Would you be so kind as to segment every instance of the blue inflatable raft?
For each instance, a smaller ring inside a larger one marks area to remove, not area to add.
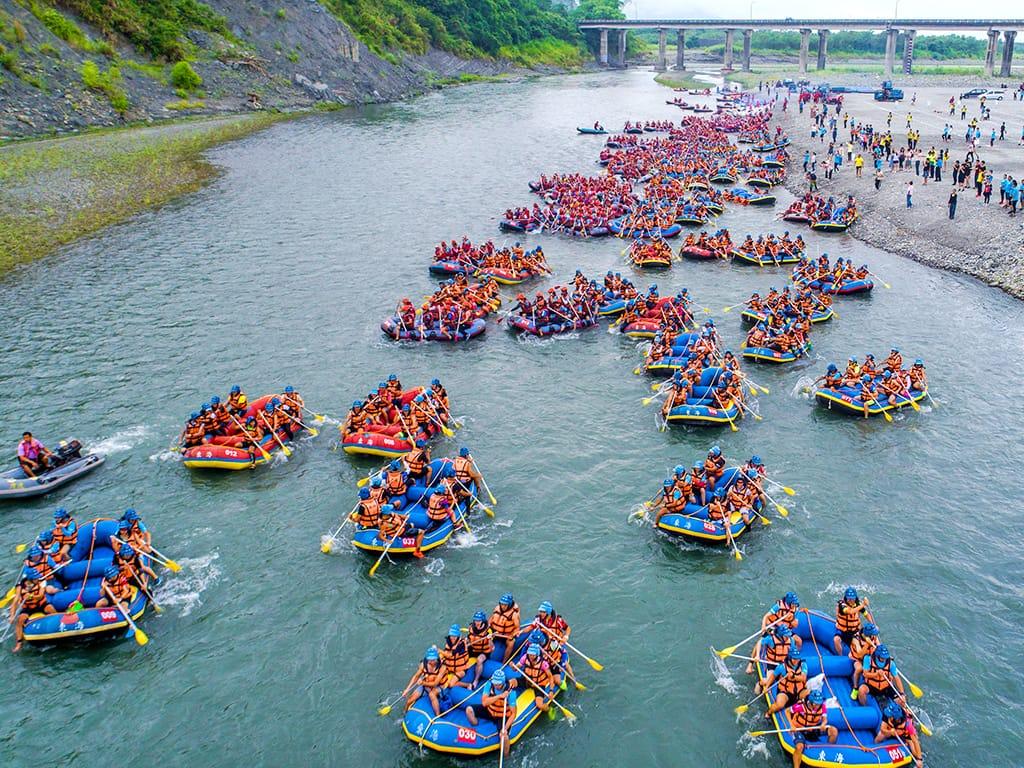
[[[871,279],[867,279],[847,280],[843,281],[837,288],[832,281],[823,281],[819,280],[809,281],[800,281],[804,286],[832,295],[848,295],[872,291],[875,285]]]
[[[605,293],[605,302],[599,306],[598,313],[600,317],[611,317],[619,315],[625,310],[626,304],[626,300],[620,297],[615,297],[609,293]]]
[[[793,633],[802,639],[802,654],[807,666],[809,686],[813,689],[820,686],[826,701],[827,723],[839,730],[837,742],[831,745],[824,739],[807,744],[802,763],[819,768],[849,768],[853,766],[870,766],[874,768],[896,768],[912,763],[912,757],[908,748],[895,739],[889,739],[876,744],[874,740],[882,718],[878,703],[870,696],[867,706],[861,706],[850,697],[852,690],[853,662],[847,655],[838,656],[834,653],[833,640],[837,633],[834,619],[815,611],[802,610],[797,612],[797,626]],[[776,665],[764,661],[764,653],[759,640],[754,656],[760,659],[755,665],[759,680],[763,682]],[[785,731],[793,726],[788,709],[772,714],[773,728]],[[789,754],[794,753],[796,733],[788,732],[776,734],[782,747]],[[777,683],[765,691],[765,701],[773,702],[777,694]]]
[[[57,571],[48,583],[61,589],[56,594],[48,595],[48,602],[58,611],[53,614],[36,613],[30,616],[24,631],[26,641],[30,643],[56,643],[124,634],[129,624],[117,606],[93,608],[103,594],[100,587],[104,570],[112,563],[114,554],[109,537],[118,533],[118,520],[101,519],[80,526],[76,545],[69,550],[72,562]],[[145,593],[133,586],[132,597],[123,605],[133,620],[140,619],[149,603]],[[149,559],[143,556],[144,563],[151,565]]]
[[[703,369],[699,383],[693,387],[693,396],[687,400],[686,404],[674,407],[669,412],[666,420],[669,425],[689,424],[708,425],[721,425],[733,422],[741,416],[740,407],[732,401],[727,409],[720,408],[709,395],[712,388],[717,385],[723,370],[717,366]]]
[[[476,273],[475,269],[457,261],[435,261],[429,267],[429,273],[441,276],[451,276],[461,274],[470,275]]]
[[[793,362],[802,357],[805,357],[807,353],[811,348],[810,342],[806,342],[802,348],[798,350],[792,350],[784,352],[764,347],[744,347],[742,353],[744,358],[767,363],[788,363]]]
[[[411,555],[415,550],[416,539],[415,535],[400,536],[389,548],[386,542],[378,538],[379,529],[359,527],[355,532],[352,542],[356,548],[371,552],[383,552],[386,547],[389,555]],[[405,494],[390,501],[402,515],[407,515],[407,521],[416,528],[426,529],[429,523],[426,511],[426,501],[423,497],[428,488],[423,483],[412,485]],[[420,550],[425,552],[447,543],[456,529],[450,518],[433,531],[425,534]],[[431,486],[436,485],[435,481],[454,476],[454,468],[450,459],[442,458],[431,460]],[[471,500],[457,504],[455,511],[456,519],[463,520],[469,514],[472,504]],[[475,483],[471,482],[468,489],[474,496],[477,492]]]
[[[704,543],[715,544],[727,544],[730,539],[735,540],[751,526],[745,522],[739,512],[732,512],[729,521],[729,530],[727,534],[724,521],[713,521],[709,519],[707,505],[688,503],[682,512],[663,515],[656,528],[672,534]],[[736,477],[741,470],[737,468],[730,468],[725,470],[722,476],[716,484],[716,488],[728,488],[735,483]],[[757,501],[754,506],[760,512],[761,502]],[[751,514],[751,521],[756,520],[756,515]]]
[[[799,263],[803,251],[781,252],[773,258],[770,254],[760,255],[737,249],[733,249],[731,254],[736,261],[741,264],[754,265],[762,267],[785,265]]]
[[[837,408],[838,410],[864,416],[864,405],[859,387],[841,387],[837,389],[818,389],[815,393],[815,399],[818,404],[830,409]],[[927,397],[927,390],[910,389],[909,396],[903,394],[895,396],[895,403],[891,404],[879,393],[879,399],[868,405],[868,415],[879,415],[884,412],[897,410],[911,406],[911,402],[918,403]],[[876,384],[881,380],[876,378]]]
[[[602,128],[584,127],[577,127],[576,129],[579,134],[588,135],[603,135],[608,133],[607,129]]]
[[[810,319],[811,324],[825,322],[833,318],[833,311],[831,307],[823,308],[819,307],[812,312]],[[762,322],[767,322],[768,315],[754,312],[749,309],[745,309],[741,314],[742,321],[752,324]]]
[[[406,737],[414,743],[438,752],[471,756],[478,756],[500,749],[500,735],[496,724],[485,716],[477,715],[478,723],[475,727],[469,721],[465,711],[467,706],[473,706],[477,712],[481,712],[483,690],[491,675],[501,667],[505,644],[502,640],[495,640],[495,648],[485,660],[480,685],[476,688],[450,687],[444,690],[440,698],[442,717],[435,717],[427,696],[421,696],[405,714],[402,725]],[[509,665],[504,667],[507,681],[518,680],[516,689],[516,714],[508,729],[510,743],[515,744],[543,712],[536,706],[536,689],[521,679],[522,675]],[[461,677],[462,682],[472,684],[475,673],[475,656],[469,668]],[[525,649],[526,633],[521,633],[516,640],[516,649]],[[516,651],[512,657],[515,661],[521,651]],[[561,691],[555,690],[556,699]]]
[[[628,235],[638,239],[642,238],[653,239],[656,237],[669,238],[677,236],[680,232],[682,228],[678,223],[674,223],[666,227],[644,228],[635,228],[626,222],[624,217],[620,217],[609,221],[607,229],[614,234],[619,235],[624,232]]]
[[[586,318],[582,317],[578,319],[547,323],[539,326],[530,318],[518,313],[511,313],[505,318],[508,329],[540,337],[552,336],[592,327],[598,324],[597,318]]]
[[[395,340],[406,341],[440,341],[453,342],[464,341],[482,334],[486,328],[486,321],[482,318],[476,318],[461,331],[451,334],[446,332],[442,334],[439,329],[430,329],[424,330],[417,328],[408,329],[404,328],[398,316],[392,316],[381,323],[381,329],[386,335]]]

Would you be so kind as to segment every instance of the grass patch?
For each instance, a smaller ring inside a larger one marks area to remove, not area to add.
[[[170,77],[170,82],[178,91],[191,92],[196,90],[202,83],[202,78],[198,75],[187,61],[179,61],[171,68]]]
[[[481,75],[470,73],[463,73],[456,76],[448,76],[442,77],[432,74],[427,77],[427,81],[429,85],[442,87],[487,82],[498,82],[505,78],[501,76]]]
[[[195,100],[181,99],[181,100],[169,102],[164,105],[166,109],[174,111],[180,111],[196,109],[202,109],[206,106],[204,100]]]
[[[204,149],[247,135],[288,117],[274,112],[189,122],[185,130],[179,125],[96,131],[64,139],[20,142],[0,148],[0,275],[15,265],[46,255],[58,247],[126,219],[148,207],[156,206],[198,189],[218,173],[202,156]]]
[[[520,66],[529,67],[543,65],[552,66],[568,69],[579,68],[590,54],[582,47],[554,38],[549,37],[541,39],[528,41],[517,45],[502,46],[498,51],[498,57],[506,59]]]
[[[164,84],[168,84],[168,76],[165,66],[155,63],[144,63],[128,59],[122,59],[119,63],[119,67],[131,69],[150,78],[158,81]]]
[[[115,66],[111,66],[107,72],[103,72],[95,62],[88,60],[83,63],[80,71],[82,82],[88,89],[100,92],[105,94],[113,109],[123,115],[128,109],[130,104],[127,94],[119,84],[121,80],[119,69]]]
[[[280,20],[286,20],[287,16],[286,10],[283,8],[279,8],[275,14],[276,18]]]
[[[713,87],[709,83],[696,80],[694,74],[675,71],[677,72],[664,72],[655,76],[654,80],[664,86],[674,88],[701,89]]]

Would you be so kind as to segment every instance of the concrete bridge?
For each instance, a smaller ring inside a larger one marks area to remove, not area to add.
[[[626,35],[629,30],[657,30],[659,34],[657,69],[667,70],[666,41],[668,32],[676,31],[676,69],[685,70],[685,30],[724,30],[726,38],[723,59],[723,70],[733,70],[733,44],[737,33],[742,35],[741,70],[750,71],[751,36],[754,30],[795,30],[800,32],[799,72],[807,73],[810,34],[818,31],[817,70],[826,67],[828,36],[831,31],[868,30],[886,34],[885,73],[891,78],[895,65],[897,36],[902,31],[905,35],[902,63],[903,73],[912,73],[914,40],[918,31],[941,32],[986,32],[988,41],[984,67],[986,76],[994,76],[998,37],[1003,36],[1004,44],[999,70],[1001,77],[1010,77],[1015,37],[1018,30],[1024,29],[1024,19],[785,19],[683,19],[661,20],[614,20],[606,19],[584,20],[577,25],[582,30],[598,30],[600,34],[599,62],[606,66],[625,66]],[[613,56],[609,55],[609,33],[616,36]]]

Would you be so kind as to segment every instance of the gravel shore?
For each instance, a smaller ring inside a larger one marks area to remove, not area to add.
[[[838,140],[844,144],[844,165],[831,180],[825,179],[822,162],[827,152],[830,134],[822,142],[810,136],[812,121],[807,107],[801,115],[791,97],[786,113],[777,105],[775,117],[792,139],[790,172],[785,185],[796,196],[808,190],[801,168],[805,151],[818,153],[818,184],[821,195],[855,195],[861,217],[849,231],[855,238],[931,266],[971,275],[1018,298],[1024,299],[1024,213],[1012,219],[999,204],[998,183],[1006,173],[1019,180],[1024,174],[1024,149],[1019,144],[1024,113],[1024,103],[1009,98],[989,103],[992,119],[980,122],[983,140],[978,153],[995,175],[992,203],[984,204],[971,187],[959,194],[955,220],[948,219],[948,201],[952,186],[949,171],[954,161],[963,159],[967,151],[964,133],[971,118],[979,115],[978,100],[968,100],[967,121],[960,121],[959,104],[955,116],[948,115],[948,99],[959,95],[958,88],[948,87],[924,87],[908,90],[905,101],[897,103],[876,103],[870,94],[846,94],[840,114]],[[949,146],[950,163],[943,171],[942,181],[926,183],[910,169],[889,174],[887,166],[880,190],[875,191],[870,157],[866,156],[863,177],[856,179],[853,164],[845,162],[845,143],[850,133],[841,126],[844,112],[884,133],[890,110],[895,147],[905,146],[907,115],[912,114],[912,127],[920,132],[919,148],[926,153],[931,147]],[[997,132],[1005,120],[1007,137],[989,148],[988,133],[994,127]],[[953,140],[944,146],[941,137],[945,123],[953,125]],[[906,208],[906,185],[914,181],[913,208]],[[909,103],[916,91],[916,104]]]

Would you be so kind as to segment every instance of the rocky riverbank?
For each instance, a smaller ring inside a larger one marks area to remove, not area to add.
[[[989,205],[976,196],[973,187],[960,193],[954,220],[948,217],[948,201],[952,188],[949,168],[967,152],[964,134],[966,123],[948,115],[948,97],[958,95],[955,88],[930,86],[918,88],[916,103],[878,104],[867,94],[847,94],[840,115],[838,139],[844,143],[844,166],[830,181],[824,178],[823,165],[829,142],[810,137],[811,120],[808,108],[801,116],[792,100],[786,113],[776,108],[776,119],[791,136],[791,161],[786,186],[793,194],[802,195],[809,188],[801,170],[805,151],[818,154],[818,185],[821,195],[855,195],[861,216],[849,234],[867,243],[935,267],[969,275],[1024,300],[1024,213],[1013,219],[998,204],[998,183],[1006,173],[1019,180],[1024,174],[1024,159],[1018,145],[1024,113],[1024,104],[1008,99],[990,103],[992,119],[982,123],[983,141],[978,153],[994,173],[995,191]],[[875,191],[870,158],[866,158],[863,178],[855,178],[853,164],[845,162],[845,141],[850,133],[841,129],[844,112],[884,132],[889,111],[893,113],[892,128],[897,146],[905,144],[907,113],[911,115],[913,128],[921,132],[920,146],[925,153],[932,147],[949,146],[951,164],[943,171],[943,181],[926,183],[912,169],[890,173],[887,166],[880,190]],[[998,134],[1001,123],[1006,122],[1006,138],[989,147],[988,134],[994,127]],[[945,145],[940,137],[945,123],[953,124],[953,140]],[[906,186],[913,181],[913,208],[906,207]],[[969,102],[969,118],[978,114],[978,102]]]

